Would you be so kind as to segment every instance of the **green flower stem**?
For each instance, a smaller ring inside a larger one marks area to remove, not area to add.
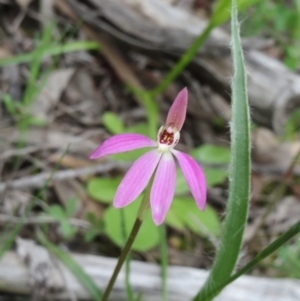
[[[137,217],[125,246],[119,258],[116,266],[107,286],[105,290],[101,301],[107,301],[114,284],[119,273],[125,260],[126,260],[127,256],[130,251],[132,246],[141,226],[144,219],[146,213],[149,207],[150,193],[150,189],[152,185],[152,178],[149,183],[139,209],[138,212]]]
[[[209,23],[201,34],[196,38],[192,44],[188,49],[181,57],[180,59],[159,85],[151,91],[152,96],[154,96],[154,97],[158,95],[166,89],[168,85],[174,81],[180,74],[185,67],[189,64],[198,51],[198,50],[204,43],[215,26],[211,23]]]
[[[120,256],[111,278],[107,286],[103,295],[102,301],[107,301],[114,284],[123,264],[130,250],[135,239],[142,224],[143,219],[142,221],[139,217],[137,217],[129,237],[123,250]]]
[[[277,239],[262,251],[255,256],[251,261],[227,280],[223,283],[215,288],[216,291],[220,291],[225,287],[250,270],[260,262],[274,252],[289,240],[299,233],[300,233],[300,221],[296,222],[291,228],[284,233]],[[201,301],[206,301],[211,300],[211,298],[215,295],[214,291],[211,291]]]

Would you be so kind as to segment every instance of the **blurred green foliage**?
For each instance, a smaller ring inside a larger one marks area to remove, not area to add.
[[[295,110],[294,110],[289,119],[286,123],[284,129],[284,133],[283,137],[286,139],[296,139],[300,132],[300,108],[299,108]]]
[[[278,253],[278,257],[275,263],[275,267],[279,270],[282,276],[287,277],[296,278],[300,279],[300,236],[296,236],[294,244],[285,245],[280,248]]]
[[[241,34],[244,36],[255,36],[259,35],[273,39],[282,52],[282,57],[285,65],[294,70],[298,68],[300,63],[300,0],[284,1],[286,0],[267,0],[265,1],[259,1],[253,6],[241,14],[240,19],[244,21],[241,24]]]
[[[72,226],[69,221],[74,215],[75,213],[78,200],[74,198],[72,198],[67,201],[65,208],[59,205],[55,205],[49,206],[48,210],[48,214],[56,220],[59,224],[60,233],[65,237],[63,238],[69,239],[73,238],[76,234],[78,230],[77,226]]]

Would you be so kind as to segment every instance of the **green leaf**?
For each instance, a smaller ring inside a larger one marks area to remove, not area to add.
[[[212,300],[220,291],[219,287],[230,278],[238,258],[243,236],[244,228],[247,221],[247,217],[250,194],[250,121],[248,99],[247,94],[246,75],[242,48],[239,33],[239,26],[237,16],[236,1],[232,0],[232,20],[231,24],[232,40],[232,53],[234,74],[232,84],[232,110],[231,133],[231,153],[229,175],[230,184],[229,187],[229,195],[226,210],[226,214],[220,239],[218,251],[212,269],[206,282],[200,291],[194,299],[194,301],[205,301]]]
[[[123,122],[119,117],[119,116],[112,112],[105,112],[102,117],[102,121],[104,125],[111,133],[115,134],[119,134],[124,133],[125,130]]]
[[[87,192],[89,196],[98,201],[105,203],[112,203],[115,194],[118,186],[120,183],[122,178],[120,177],[117,177],[113,178],[94,178],[89,181],[87,185]]]
[[[132,249],[138,251],[146,251],[154,247],[158,244],[159,238],[158,230],[151,218],[150,210],[146,215],[140,230],[133,244]],[[105,228],[104,230],[106,234],[114,243],[120,247],[123,247],[124,241],[123,234],[121,230],[121,225],[120,210],[116,209],[111,206],[104,211],[104,220]],[[141,199],[140,197],[129,205],[124,207],[125,223],[125,227],[127,236],[128,236],[132,228],[137,215],[137,213]]]
[[[100,45],[96,42],[92,41],[69,41],[64,44],[60,43],[53,43],[43,51],[43,58],[56,55],[60,55],[66,53],[84,50],[98,50],[100,49]],[[23,54],[2,59],[0,59],[0,67],[17,64],[31,62],[36,54],[36,50],[32,52]]]
[[[206,206],[205,211],[201,211],[197,206],[195,202],[192,198],[184,197],[176,197],[173,201],[170,209],[167,216],[166,221],[170,226],[175,226],[175,228],[180,229],[181,226],[185,226],[189,228],[193,232],[200,235],[206,237],[209,233],[209,235],[218,236],[220,229],[220,221],[214,209],[208,205]],[[177,219],[179,227],[177,227],[175,222],[173,221]]]
[[[57,205],[53,205],[48,208],[48,213],[54,218],[59,221],[64,220],[67,218],[66,214],[62,207],[63,206]]]
[[[176,171],[176,182],[175,191],[175,195],[181,195],[189,193],[190,190],[188,186],[181,170],[182,169],[177,168]]]
[[[86,242],[91,242],[95,237],[96,236],[103,233],[103,229],[104,227],[102,218],[98,218],[93,212],[88,212],[86,215],[86,219],[91,223],[91,227],[86,231],[84,238]]]
[[[205,144],[201,146],[193,149],[192,151],[191,149],[190,155],[198,161],[207,163],[218,164],[224,164],[229,163],[230,159],[230,152],[229,148],[221,146],[206,144]]]
[[[180,231],[183,231],[185,228],[185,222],[180,213],[179,215],[176,206],[174,208],[174,200],[173,200],[172,204],[166,216],[165,221],[166,224]]]
[[[147,136],[149,136],[149,126],[145,123],[138,123],[134,125],[127,128],[126,127],[126,132],[131,133],[136,133],[141,134]]]
[[[75,198],[73,197],[69,199],[66,204],[66,215],[69,217],[73,217],[75,213],[77,208],[78,200]]]
[[[4,93],[2,96],[2,100],[6,110],[9,112],[12,117],[16,116],[17,112],[16,107],[17,107],[16,103],[18,103],[12,99],[10,95],[11,94]]]
[[[226,180],[227,176],[227,170],[220,168],[203,168],[203,171],[205,175],[206,181],[206,183],[208,187],[212,187],[216,185],[221,184]],[[183,195],[191,192],[182,173],[180,169],[176,169],[176,178],[175,195]]]
[[[77,227],[71,226],[68,220],[63,220],[65,221],[61,221],[60,226],[60,230],[62,234],[65,238],[70,239],[74,237],[78,230]]]
[[[216,185],[221,184],[226,180],[227,176],[227,170],[220,168],[204,168],[203,170],[205,175],[206,181],[208,187],[212,187]]]

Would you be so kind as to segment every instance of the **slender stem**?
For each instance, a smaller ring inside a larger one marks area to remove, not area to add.
[[[107,301],[114,284],[123,264],[130,250],[139,230],[142,224],[142,220],[138,217],[135,222],[132,230],[124,248],[120,256],[112,276],[109,282],[103,295],[102,301]]]
[[[207,39],[210,33],[214,27],[214,24],[210,23],[207,26],[200,35],[196,38],[192,44],[185,53],[181,56],[180,60],[176,63],[172,70],[168,73],[161,83],[151,91],[152,96],[157,96],[167,88],[167,86],[177,78],[185,67],[189,64],[194,57],[198,51],[198,50],[203,44]]]
[[[153,180],[153,176],[152,176],[146,189],[143,199],[141,203],[138,211],[136,220],[131,231],[130,235],[120,256],[114,271],[106,288],[101,301],[107,301],[114,284],[123,264],[129,252],[142,224],[143,220],[148,208],[149,208],[150,190]]]

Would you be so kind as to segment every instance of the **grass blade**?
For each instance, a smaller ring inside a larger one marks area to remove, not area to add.
[[[41,55],[43,59],[47,57],[53,56],[60,55],[67,53],[85,50],[99,50],[100,48],[99,43],[92,41],[71,41],[64,44],[56,44],[56,43],[51,45],[45,49],[43,49],[43,53]],[[14,56],[3,59],[0,59],[0,68],[5,66],[31,62],[34,58],[36,51],[28,53]]]
[[[47,239],[42,232],[38,232],[38,240],[52,253],[69,269],[82,285],[94,300],[100,301],[102,296],[102,293],[93,280],[71,256],[67,253],[58,248],[49,241]]]
[[[231,134],[231,158],[229,174],[229,178],[230,184],[226,215],[221,235],[218,252],[209,277],[203,287],[194,300],[201,301],[212,300],[208,297],[208,293],[213,297],[220,292],[216,289],[219,285],[229,279],[237,261],[242,240],[244,228],[247,220],[248,207],[248,203],[250,195],[250,121],[246,82],[246,72],[245,72],[243,55],[239,33],[239,26],[237,18],[237,10],[235,0],[232,0],[232,20],[231,24],[232,36],[232,52],[234,71],[234,75],[232,85],[232,111]]]
[[[254,267],[260,262],[270,255],[278,249],[288,241],[295,236],[300,233],[300,221],[298,221],[278,238],[263,250],[260,252],[247,264],[223,283],[219,285],[215,288],[216,291],[220,291],[226,286],[234,281],[241,276],[246,273]],[[206,300],[208,300],[214,296],[214,291],[210,291],[206,297],[205,301]]]

